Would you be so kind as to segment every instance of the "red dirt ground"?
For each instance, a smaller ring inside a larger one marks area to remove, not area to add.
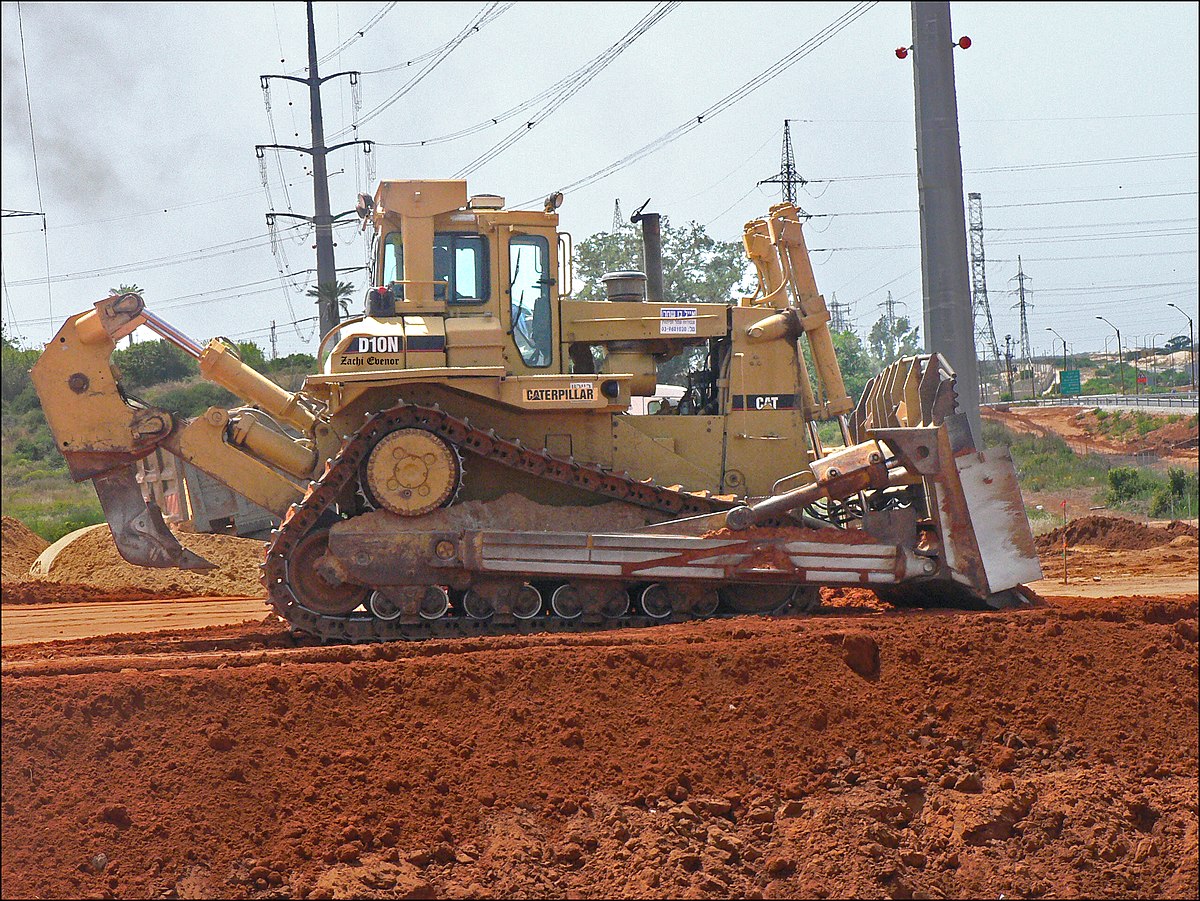
[[[275,623],[19,647],[3,654],[3,896],[392,897],[1196,896],[1197,876],[1197,597],[1064,600],[1006,613],[879,612],[857,607],[850,593],[827,615],[769,621],[751,618],[582,635],[527,636],[360,647],[300,647]],[[877,653],[878,670],[861,668],[861,650]]]

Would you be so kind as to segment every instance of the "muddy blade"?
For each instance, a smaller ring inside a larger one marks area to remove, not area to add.
[[[160,508],[155,504],[144,499],[136,480],[133,466],[124,466],[92,478],[119,554],[131,564],[146,567],[203,570],[216,568],[214,564],[183,547],[164,522]]]

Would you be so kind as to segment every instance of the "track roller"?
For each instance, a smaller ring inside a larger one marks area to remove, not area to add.
[[[719,591],[721,600],[736,612],[746,614],[771,614],[782,610],[792,601],[796,591],[796,586],[734,584],[722,586]]]
[[[719,605],[720,600],[716,591],[709,587],[682,583],[655,583],[642,590],[640,598],[642,609],[649,616],[655,619],[667,619],[674,613],[685,614],[701,618],[712,615]]]
[[[376,618],[386,621],[392,621],[404,617],[409,620],[414,620],[418,617],[428,620],[438,619],[447,613],[450,604],[448,592],[440,586],[417,586],[413,587],[391,587],[374,591],[370,597],[368,608]]]
[[[518,619],[525,620],[535,618],[543,609],[543,599],[540,591],[530,583],[525,583],[521,587],[512,603],[512,615]]]
[[[621,583],[597,581],[581,581],[565,584],[556,589],[551,598],[551,605],[556,615],[564,619],[575,619],[586,613],[612,619],[624,616],[629,610],[629,594]]]

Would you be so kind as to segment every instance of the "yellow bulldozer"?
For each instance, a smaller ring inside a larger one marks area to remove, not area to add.
[[[559,231],[559,194],[538,210],[507,209],[502,197],[468,194],[464,180],[387,181],[357,206],[377,248],[364,313],[342,321],[321,338],[317,372],[292,394],[246,365],[226,340],[194,341],[149,311],[135,293],[107,297],[65,323],[33,368],[34,382],[52,430],[75,480],[92,479],[121,555],[136,565],[203,569],[208,563],[182,547],[134,479],[134,463],[161,448],[192,464],[283,520],[267,546],[262,574],[270,606],[294,628],[331,641],[367,641],[492,632],[619,627],[736,614],[782,615],[812,608],[821,586],[864,586],[897,603],[992,607],[1020,602],[1019,586],[1042,575],[1007,449],[982,450],[956,403],[954,372],[938,354],[902,359],[873,378],[856,404],[845,389],[796,208],[785,202],[745,226],[744,245],[759,281],[755,293],[731,305],[663,297],[657,216],[642,216],[646,269],[605,275],[606,300],[574,300],[570,234]],[[246,402],[189,420],[141,402],[124,390],[109,358],[117,341],[143,325],[198,359],[201,374]],[[682,394],[659,389],[659,364],[686,352],[696,360]]]

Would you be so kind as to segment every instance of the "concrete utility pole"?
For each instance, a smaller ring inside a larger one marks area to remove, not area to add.
[[[914,79],[925,342],[926,350],[943,354],[957,374],[958,404],[968,417],[977,440],[981,433],[979,376],[974,337],[974,321],[967,260],[967,232],[964,205],[960,143],[952,51],[950,3],[913,1],[911,5],[914,63]]]
[[[332,227],[334,222],[344,217],[356,214],[356,210],[345,211],[335,216],[331,215],[326,157],[329,152],[351,145],[363,144],[365,152],[370,152],[372,142],[363,140],[348,141],[326,148],[324,141],[320,88],[325,81],[345,75],[355,84],[361,73],[356,71],[338,72],[323,78],[319,76],[312,2],[307,2],[308,78],[285,75],[260,75],[264,88],[269,78],[280,78],[305,84],[309,87],[312,142],[310,147],[276,144],[256,145],[256,154],[260,159],[266,149],[287,149],[310,154],[313,162],[314,202],[314,215],[310,217],[292,213],[272,212],[267,214],[268,225],[273,225],[275,217],[297,218],[312,223],[315,227],[317,267],[318,306],[320,331],[323,336],[341,320],[335,288],[337,282]]]

